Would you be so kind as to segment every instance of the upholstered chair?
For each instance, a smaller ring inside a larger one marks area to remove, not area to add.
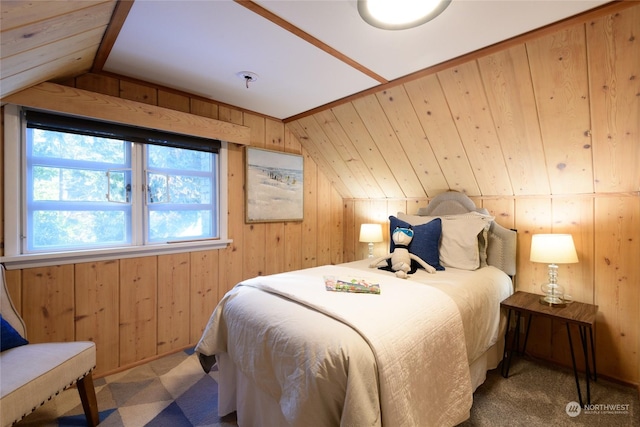
[[[31,344],[26,341],[26,328],[7,291],[4,266],[0,265],[2,280],[0,292],[0,313],[2,317],[2,350],[0,354],[0,427],[6,427],[16,423],[63,390],[76,384],[87,420],[87,425],[94,426],[99,423],[99,419],[96,396],[91,373],[96,363],[96,350],[94,342],[68,342]]]

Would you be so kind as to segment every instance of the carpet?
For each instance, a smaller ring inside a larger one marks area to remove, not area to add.
[[[556,426],[640,427],[640,404],[637,390],[599,378],[591,387],[593,409],[569,416],[566,405],[578,399],[572,370],[517,356],[512,363],[508,380],[502,377],[499,369],[488,372],[486,381],[475,391],[471,417],[459,427],[525,426],[529,427]],[[175,353],[119,373],[94,380],[101,422],[100,426],[112,427],[224,427],[237,426],[235,414],[220,418],[217,413],[217,372],[204,373],[192,349]],[[63,392],[23,420],[17,426],[59,427],[86,426],[77,390],[71,389]],[[583,394],[585,384],[582,378]]]
[[[153,427],[186,427],[237,426],[235,414],[225,417],[219,417],[217,413],[217,384],[215,380],[217,373],[214,369],[209,375],[204,373],[192,349],[172,354],[116,374],[94,380],[100,418],[100,426]],[[16,427],[36,426],[41,427],[61,427],[86,426],[86,421],[77,391],[74,387],[63,392],[21,421]]]

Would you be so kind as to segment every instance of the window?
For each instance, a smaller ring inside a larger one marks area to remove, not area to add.
[[[5,183],[7,195],[5,206],[17,201],[16,208],[4,218],[7,224],[16,223],[17,236],[5,236],[5,257],[49,259],[71,258],[69,262],[77,262],[78,258],[114,255],[122,256],[123,249],[132,256],[139,256],[141,252],[154,253],[210,247],[226,243],[226,226],[221,220],[222,205],[225,201],[221,185],[226,183],[225,146],[219,141],[29,110],[15,110],[20,150],[6,150],[5,176],[20,176],[19,182]],[[6,126],[11,126],[11,120],[6,120]],[[13,164],[10,157],[18,157]]]

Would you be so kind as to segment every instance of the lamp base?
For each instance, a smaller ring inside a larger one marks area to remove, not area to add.
[[[556,297],[552,297],[547,296],[543,297],[540,297],[539,302],[543,305],[551,307],[566,307],[566,303],[563,299]]]

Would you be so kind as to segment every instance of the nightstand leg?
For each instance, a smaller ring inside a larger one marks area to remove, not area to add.
[[[528,318],[526,331],[524,343],[521,354],[524,356],[524,352],[525,353],[529,335],[531,323],[532,323],[532,319],[533,315],[530,313]]]
[[[574,373],[579,400],[580,406],[584,407],[581,393],[579,380],[575,357],[572,341],[571,336],[570,326],[567,321],[566,325],[572,360]]]
[[[511,361],[514,351],[517,353],[519,350],[519,333],[521,316],[521,312],[517,311],[516,314],[516,325],[514,333],[512,340],[512,345],[509,351],[507,345],[507,340],[510,322],[512,308],[508,312],[507,323],[507,328],[505,334],[505,347],[503,355],[503,361],[501,371],[503,377],[508,378]]]
[[[586,384],[587,394],[587,404],[590,404],[590,381],[591,375],[589,363],[589,358],[588,343],[586,331],[586,327],[579,324],[579,329],[582,347],[583,347],[583,352],[585,363]]]
[[[593,367],[593,381],[597,381],[596,365],[595,350],[593,336],[593,329],[592,327],[588,327],[589,331],[589,336],[590,340],[592,357]]]

